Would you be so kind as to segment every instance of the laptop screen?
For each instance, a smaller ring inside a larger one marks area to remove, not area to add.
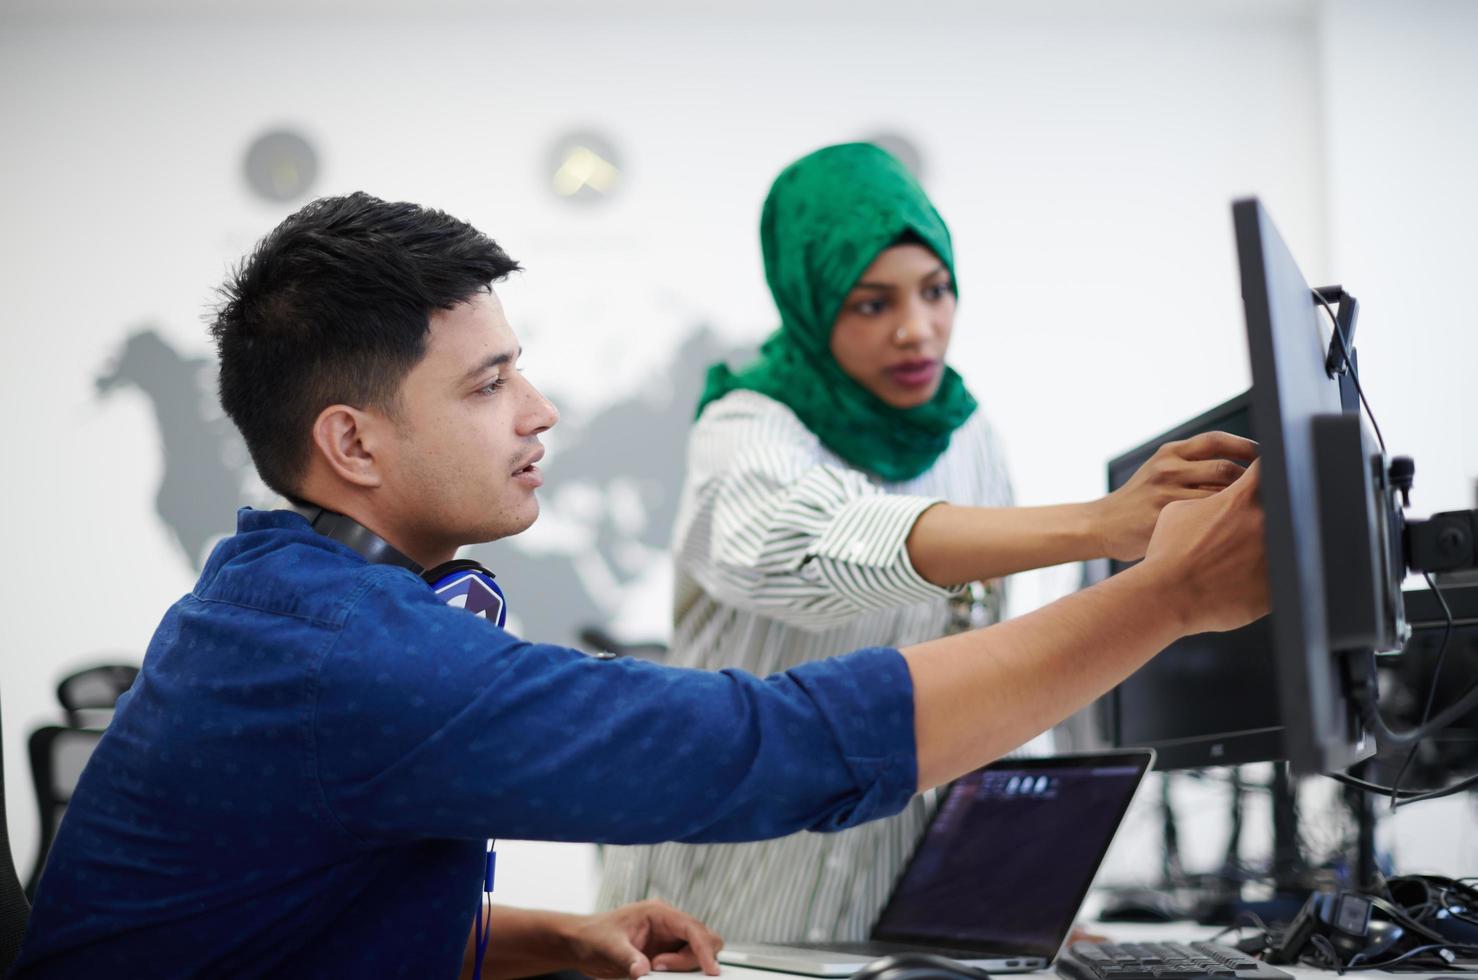
[[[1066,936],[1119,825],[1154,755],[1146,751],[1086,756],[1001,760],[956,781],[939,807],[873,931],[872,939],[891,942],[924,942],[984,951],[1052,958]]]

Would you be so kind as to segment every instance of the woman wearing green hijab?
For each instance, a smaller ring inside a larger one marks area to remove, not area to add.
[[[1141,557],[1161,507],[1172,500],[1205,495],[1232,482],[1242,470],[1226,459],[1252,459],[1254,444],[1219,433],[1165,446],[1123,489],[1091,503],[1015,509],[998,447],[974,399],[945,360],[959,291],[948,229],[916,181],[892,156],[869,143],[825,147],[789,166],[776,180],[762,209],[761,236],[766,276],[782,320],[755,362],[738,372],[712,367],[689,445],[688,471],[675,533],[676,583],[673,663],[709,669],[736,667],[766,674],[866,645],[902,646],[996,619],[1000,587],[967,587],[1019,571],[1105,555],[1127,560]],[[933,801],[920,797],[897,817],[837,834],[804,834],[760,844],[608,848],[600,904],[606,908],[649,897],[663,897],[733,941],[824,941],[864,939],[925,823]]]

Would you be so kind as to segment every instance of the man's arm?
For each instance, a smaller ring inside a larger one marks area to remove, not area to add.
[[[946,587],[1066,562],[1102,557],[1130,560],[1141,558],[1162,507],[1174,501],[1203,498],[1231,484],[1242,474],[1242,467],[1230,460],[1250,461],[1256,457],[1256,443],[1226,433],[1214,432],[1163,445],[1122,487],[1090,503],[1035,507],[985,508],[937,504],[920,514],[907,538],[908,557],[916,571],[929,582]]]
[[[653,971],[701,971],[714,976],[720,971],[715,957],[724,942],[701,922],[659,901],[650,900],[627,905],[601,915],[576,915],[493,905],[487,921],[490,934],[481,975],[490,980],[532,976],[571,969],[595,978],[637,978]],[[464,955],[461,978],[472,978],[475,969],[476,933],[475,924]]]
[[[368,566],[359,604],[374,615],[351,615],[322,666],[316,713],[317,774],[327,812],[356,841],[494,837],[627,843],[752,841],[803,830],[835,830],[897,812],[913,792],[984,764],[1055,723],[1113,686],[1180,634],[1238,626],[1261,614],[1267,604],[1255,467],[1233,487],[1214,496],[1167,506],[1141,567],[1012,623],[899,651],[880,647],[807,663],[763,679],[737,671],[693,671],[632,660],[598,661],[565,648],[522,642],[477,617],[436,604],[402,570]]]
[[[1236,628],[1266,613],[1268,606],[1261,512],[1256,500],[1258,469],[1255,464],[1235,484],[1214,497],[1165,507],[1143,562],[1098,585],[1065,598],[1031,614],[997,626],[909,647],[902,651],[914,684],[915,723],[920,789],[946,782],[1010,751],[1105,693],[1176,639],[1193,633]]]

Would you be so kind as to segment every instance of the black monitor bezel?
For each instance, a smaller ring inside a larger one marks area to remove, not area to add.
[[[1328,350],[1313,293],[1260,200],[1250,198],[1233,202],[1233,217],[1252,378],[1252,422],[1260,444],[1262,503],[1284,754],[1296,774],[1342,770],[1374,752],[1373,740],[1364,737],[1357,707],[1347,696],[1346,664],[1330,649],[1313,426],[1314,415],[1342,413],[1338,381],[1329,378],[1325,368]]]

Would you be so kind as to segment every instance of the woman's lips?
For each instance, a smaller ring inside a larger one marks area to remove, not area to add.
[[[886,373],[899,385],[908,388],[924,387],[934,382],[940,373],[940,361],[930,359],[904,362],[886,369]]]

